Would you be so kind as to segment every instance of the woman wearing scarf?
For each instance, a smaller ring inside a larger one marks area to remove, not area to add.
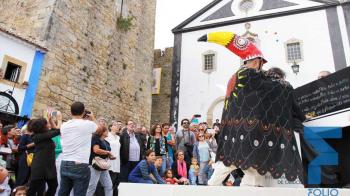
[[[177,159],[174,163],[173,168],[174,178],[175,176],[178,180],[179,178],[179,184],[187,184],[189,183],[188,176],[188,170],[189,166],[184,159],[184,152],[180,150],[178,150],[176,154],[176,159]]]
[[[162,158],[162,165],[160,171],[161,174],[163,174],[167,168],[167,151],[168,153],[167,141],[166,137],[164,137],[162,133],[162,129],[160,124],[155,124],[154,126],[153,124],[151,131],[151,135],[148,139],[147,145],[147,149],[154,151],[156,156],[161,156]]]

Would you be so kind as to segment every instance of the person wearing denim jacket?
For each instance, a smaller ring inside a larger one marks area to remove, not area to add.
[[[209,145],[207,141],[205,140],[204,133],[199,133],[197,142],[195,144],[193,150],[193,156],[198,160],[199,166],[198,184],[201,185],[206,185],[208,181],[208,174],[209,168],[211,164],[210,158],[210,154],[211,150]]]

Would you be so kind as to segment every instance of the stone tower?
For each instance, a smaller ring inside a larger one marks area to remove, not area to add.
[[[35,115],[40,115],[47,106],[52,106],[62,111],[66,118],[69,114],[69,106],[74,101],[81,101],[87,104],[87,110],[91,110],[98,116],[103,116],[109,119],[119,119],[125,121],[130,118],[141,124],[148,126],[151,118],[151,87],[153,60],[155,17],[156,0],[140,1],[136,0],[12,0],[0,0],[0,23],[22,35],[32,38],[46,46],[49,50],[46,56],[40,78],[39,86],[33,111]],[[126,25],[130,28],[126,30],[120,27]],[[125,20],[120,20],[122,15]]]
[[[152,124],[157,123],[170,123],[170,108],[171,98],[172,76],[172,68],[173,52],[173,48],[167,48],[163,51],[158,49],[154,51],[154,68],[162,68],[161,74],[160,89],[160,93],[152,95],[152,109],[151,122]]]

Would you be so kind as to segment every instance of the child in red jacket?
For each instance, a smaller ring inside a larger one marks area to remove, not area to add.
[[[173,173],[171,169],[167,169],[164,173],[164,177],[163,177],[167,184],[175,184],[177,185],[179,180],[177,178],[173,177]]]

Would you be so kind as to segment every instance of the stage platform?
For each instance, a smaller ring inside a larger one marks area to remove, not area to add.
[[[119,196],[350,196],[350,189],[336,189],[330,188],[322,189],[314,188],[310,189],[296,188],[256,187],[235,187],[213,186],[191,186],[169,185],[156,185],[142,184],[124,183],[119,184]]]

